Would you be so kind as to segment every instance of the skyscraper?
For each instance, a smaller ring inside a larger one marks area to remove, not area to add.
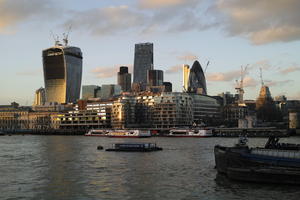
[[[41,87],[40,89],[39,87],[39,89],[35,91],[35,95],[34,106],[36,106],[43,105],[45,102],[45,89]]]
[[[190,70],[189,74],[188,87],[188,92],[193,93],[202,94],[207,95],[206,80],[201,66],[199,62],[196,60],[193,64],[191,69]]]
[[[184,92],[188,91],[188,86],[189,76],[190,70],[189,65],[185,64],[183,66],[183,90]]]
[[[122,66],[121,65],[120,70],[118,73],[118,85],[120,85],[123,92],[127,92],[131,91],[131,75],[132,74],[128,73],[128,67],[124,66]]]
[[[159,86],[163,85],[163,71],[161,70],[148,70],[147,73],[147,85],[151,87],[152,86]]]
[[[43,50],[43,66],[45,87],[46,97],[46,102],[51,102],[66,103],[75,102],[79,99],[80,95],[81,82],[82,76],[82,53],[80,48],[76,47],[68,46],[66,37],[64,46],[57,41],[56,40],[55,46],[47,49]]]
[[[141,90],[145,90],[147,83],[147,70],[152,70],[153,68],[153,43],[138,43],[140,44],[135,44],[134,64],[134,76],[133,83],[140,84]]]

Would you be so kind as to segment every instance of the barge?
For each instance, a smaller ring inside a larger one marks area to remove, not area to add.
[[[155,143],[117,143],[113,144],[112,148],[109,148],[105,150],[108,151],[115,151],[132,152],[146,152],[157,151],[162,150],[162,148],[157,146]]]
[[[252,148],[248,147],[244,141],[240,140],[239,144],[232,147],[226,147],[218,145],[214,147],[215,162],[218,173],[225,174],[229,178],[235,180],[257,182],[275,183],[296,184],[300,184],[300,149],[298,145],[294,144],[278,143],[278,140],[271,136],[264,148],[258,148],[260,147]]]

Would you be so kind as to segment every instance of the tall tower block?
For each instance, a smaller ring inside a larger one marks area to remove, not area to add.
[[[141,90],[145,90],[146,89],[147,81],[147,71],[153,69],[153,43],[138,43],[140,44],[135,44],[134,64],[134,72],[133,83],[138,84],[140,84]]]
[[[188,89],[188,85],[190,70],[189,65],[185,64],[183,66],[183,89],[185,93]]]
[[[42,54],[43,60],[43,67],[45,88],[46,98],[46,102],[50,102],[67,103],[76,102],[80,98],[80,94],[82,74],[82,53],[79,47],[67,46],[67,42],[63,45],[56,41],[54,46],[50,48],[43,50]]]

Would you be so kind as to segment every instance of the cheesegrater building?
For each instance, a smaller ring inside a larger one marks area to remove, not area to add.
[[[46,102],[69,103],[75,102],[79,99],[80,95],[81,82],[82,76],[82,53],[79,47],[67,46],[67,39],[64,39],[65,43],[64,45],[60,44],[59,41],[56,41],[55,46],[44,50],[42,54],[43,58],[43,66],[45,87],[46,97]]]

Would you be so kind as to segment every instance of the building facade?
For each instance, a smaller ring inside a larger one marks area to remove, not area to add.
[[[183,66],[183,80],[182,78],[183,82],[183,91],[186,92],[188,91],[188,86],[189,76],[190,70],[189,65],[185,64]]]
[[[79,105],[76,105],[74,110],[66,113],[61,112],[54,116],[53,115],[53,120],[56,128],[58,129],[69,130],[79,130],[86,131],[90,129],[103,128],[111,128],[111,111],[113,103],[112,101],[98,101],[96,102],[86,102],[84,107],[80,107]]]
[[[153,43],[138,43],[140,44],[135,44],[134,63],[134,72],[133,83],[137,83],[140,84],[141,90],[142,91],[144,91],[146,89],[147,81],[147,71],[153,69]]]
[[[81,84],[82,74],[82,53],[79,47],[66,46],[56,43],[57,44],[53,47],[43,50],[42,57],[43,55],[43,67],[45,87],[46,97],[46,102],[70,103],[75,102],[79,99],[80,95]]]
[[[45,89],[41,87],[40,89],[39,87],[39,89],[35,91],[35,95],[34,104],[32,105],[37,106],[44,105],[46,101],[46,98]]]
[[[131,90],[131,75],[132,74],[128,73],[128,67],[124,66],[122,66],[121,65],[120,70],[118,73],[118,78],[117,82],[119,86],[120,85],[123,92],[130,92]]]
[[[202,68],[199,62],[196,60],[193,64],[191,69],[190,70],[189,74],[188,87],[188,92],[191,93],[195,93],[200,94],[207,95],[207,91],[206,82],[205,76]]]
[[[101,86],[100,97],[101,100],[107,100],[112,98],[118,95],[120,95],[122,90],[121,91],[121,87],[122,86],[113,84],[109,84],[107,85],[103,85]]]
[[[87,100],[90,98],[96,98],[98,93],[101,91],[101,87],[96,85],[83,85],[82,88],[82,99]]]

